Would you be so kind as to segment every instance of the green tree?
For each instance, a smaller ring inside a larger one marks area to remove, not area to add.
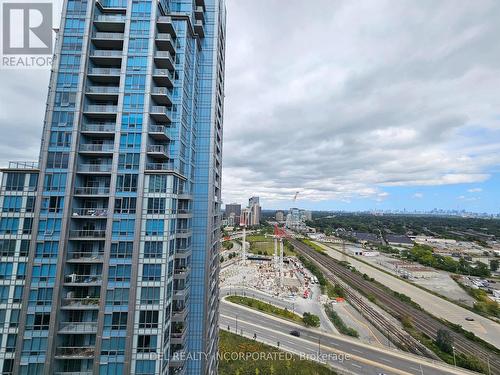
[[[494,259],[496,260],[491,260],[490,263],[490,267],[491,271],[495,272],[497,271],[499,267],[499,262],[500,264],[499,260],[498,260]]]
[[[320,318],[316,315],[311,313],[305,312],[303,315],[303,321],[306,326],[315,327],[319,327],[320,325]]]
[[[449,331],[445,329],[440,329],[437,331],[437,335],[436,342],[437,346],[443,351],[450,354],[453,352],[453,338],[451,335],[450,331]]]

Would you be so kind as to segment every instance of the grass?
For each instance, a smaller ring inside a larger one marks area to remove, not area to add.
[[[325,251],[323,248],[312,241],[308,239],[304,238],[303,237],[300,241],[305,244],[317,251],[317,252],[324,253]]]
[[[289,354],[268,345],[257,342],[229,332],[220,331],[219,348],[219,359],[218,375],[335,375],[336,373],[326,366],[315,362],[301,359],[297,356]],[[247,354],[259,353],[261,357],[264,353],[264,358],[260,358],[256,359],[252,358],[248,359],[243,358],[231,359],[231,355],[236,358],[235,352],[241,357],[240,353]]]
[[[266,237],[262,235],[252,235],[245,238],[250,244],[249,252],[255,254],[265,255],[272,256],[274,255],[274,239],[271,237]],[[292,251],[285,246],[284,247],[284,255],[289,256],[294,255]],[[279,243],[278,245],[278,256],[279,254]]]
[[[298,323],[303,323],[302,317],[286,309],[283,309],[261,301],[256,299],[247,297],[239,296],[228,296],[227,300],[231,302],[252,308],[259,311],[264,312],[277,317],[286,319]]]
[[[327,315],[330,320],[341,334],[347,335],[349,336],[358,338],[359,337],[359,333],[354,328],[348,327],[337,313],[337,312],[333,310],[330,306],[326,305],[325,306],[325,311]]]

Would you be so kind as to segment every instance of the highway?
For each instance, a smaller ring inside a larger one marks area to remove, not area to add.
[[[256,334],[257,340],[276,346],[284,350],[317,357],[318,350],[325,362],[340,370],[339,373],[362,375],[393,374],[408,375],[406,374],[427,375],[458,374],[475,374],[465,370],[448,366],[440,362],[436,362],[395,350],[389,350],[370,346],[349,338],[329,334],[316,330],[306,328],[297,324],[279,319],[245,307],[230,303],[221,298],[219,323],[221,328],[233,332],[237,329],[238,333],[251,338]],[[297,330],[301,333],[300,337],[295,337],[289,334],[293,330]]]

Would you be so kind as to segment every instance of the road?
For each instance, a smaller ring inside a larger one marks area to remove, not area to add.
[[[433,294],[423,290],[400,279],[384,272],[372,266],[362,262],[353,257],[348,255],[348,261],[352,265],[359,271],[368,275],[393,290],[408,296],[425,310],[437,317],[462,326],[466,330],[472,332],[477,336],[500,349],[500,324],[450,302]],[[328,255],[336,259],[341,259],[342,253],[334,248],[318,242],[315,243],[327,250]],[[466,321],[464,317],[472,317],[475,321]]]
[[[332,324],[324,312],[321,305],[319,303],[311,301],[302,301],[298,297],[287,299],[281,299],[260,291],[252,289],[234,286],[230,287],[225,286],[220,289],[220,296],[231,295],[229,294],[251,297],[288,310],[301,315],[305,312],[309,312],[319,316],[321,324],[320,328],[328,332],[338,333],[337,329]]]
[[[248,308],[230,303],[222,299],[220,305],[220,327],[231,332],[237,331],[247,337],[252,337],[255,333],[257,340],[275,346],[279,345],[280,349],[311,356],[317,358],[318,350],[328,364],[349,374],[364,375],[391,374],[406,375],[410,374],[421,375],[468,374],[474,373],[402,352],[373,347],[345,337],[332,335],[317,330],[305,328],[299,325],[270,316]],[[299,338],[288,334],[293,330],[297,330],[302,333]]]

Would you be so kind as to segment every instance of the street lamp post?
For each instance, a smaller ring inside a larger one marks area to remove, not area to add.
[[[321,352],[320,351],[321,346],[320,348],[320,337],[318,337],[318,360]]]
[[[455,367],[457,366],[456,363],[455,348],[456,347],[452,346],[453,356],[454,361],[454,365]]]
[[[235,331],[237,334],[238,330],[238,314],[236,314],[235,317]]]

